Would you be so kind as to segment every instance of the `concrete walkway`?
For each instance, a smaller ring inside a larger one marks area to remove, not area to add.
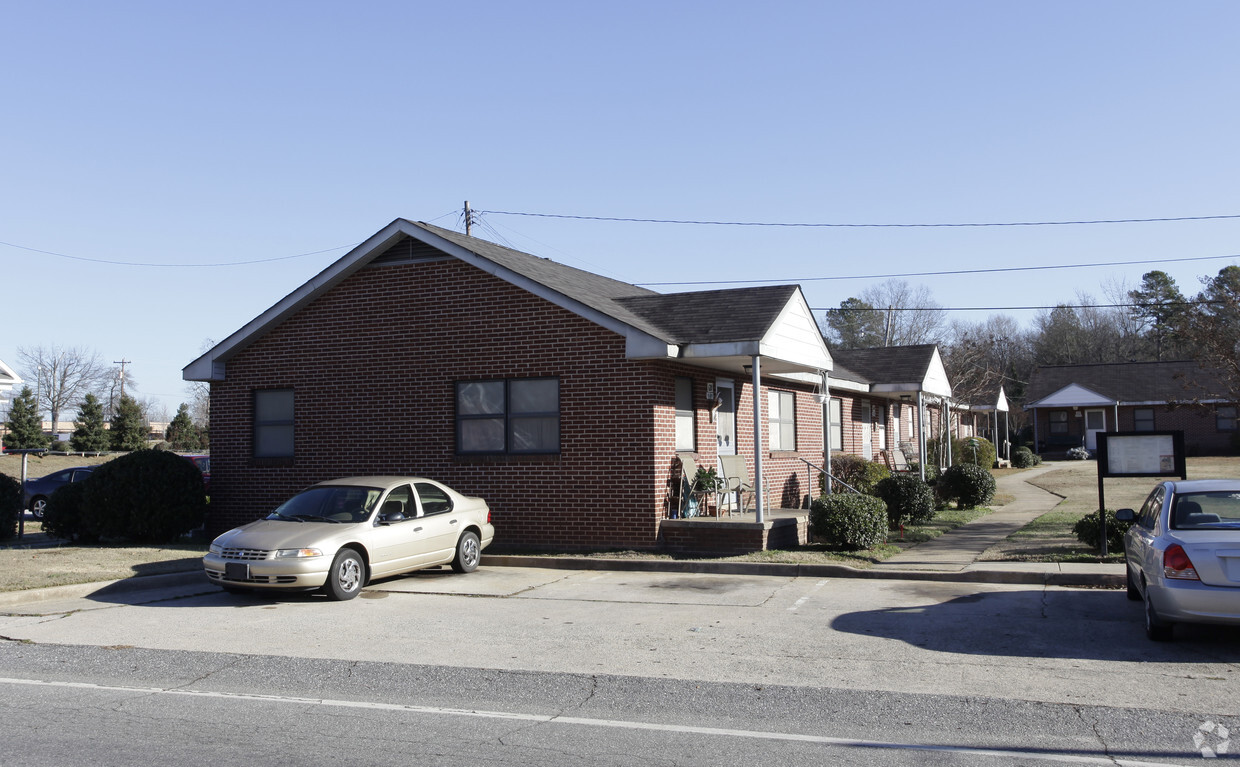
[[[995,574],[994,580],[1002,580],[1001,573],[1060,573],[1105,575],[1120,579],[1123,574],[1123,564],[992,562],[979,562],[978,558],[987,550],[1053,508],[1061,501],[1061,497],[1030,484],[1028,480],[1053,470],[1056,466],[1044,464],[1038,468],[998,479],[996,492],[1013,497],[1012,501],[987,515],[944,534],[938,538],[918,545],[875,566],[878,571],[965,572],[979,574],[984,571]]]

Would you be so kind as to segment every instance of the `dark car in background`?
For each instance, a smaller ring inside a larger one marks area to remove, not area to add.
[[[79,482],[87,478],[98,466],[80,466],[61,470],[39,478],[27,479],[25,486],[24,508],[30,510],[37,519],[43,519],[48,497],[58,488],[72,482]]]
[[[184,458],[192,463],[199,469],[202,474],[205,489],[208,495],[210,492],[210,455],[183,455]]]

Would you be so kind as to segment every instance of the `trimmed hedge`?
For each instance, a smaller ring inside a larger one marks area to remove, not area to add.
[[[944,471],[938,483],[939,494],[946,501],[955,501],[959,509],[973,508],[987,504],[993,499],[996,488],[995,479],[988,469],[970,464],[956,464]]]
[[[1030,448],[1023,446],[1016,448],[1012,454],[1012,466],[1015,468],[1030,468],[1037,465],[1037,457]]]
[[[18,528],[19,517],[23,510],[23,493],[20,481],[4,474],[0,474],[0,540],[8,540],[16,537]]]
[[[880,499],[873,496],[848,493],[837,493],[822,496],[813,502],[810,514],[810,527],[815,536],[847,549],[867,549],[885,541],[888,528],[886,504]]]
[[[1081,518],[1073,527],[1073,532],[1081,542],[1095,549],[1101,549],[1100,541],[1099,514],[1095,511]],[[1105,511],[1107,535],[1108,553],[1113,554],[1124,551],[1124,537],[1133,522],[1116,520],[1114,516],[1115,512],[1109,509]]]
[[[988,469],[993,467],[996,463],[997,453],[995,447],[990,441],[980,437],[961,438],[951,437],[952,465],[977,465]],[[927,440],[927,450],[929,456],[937,456],[941,440],[934,438]],[[976,449],[969,446],[969,442],[976,440]]]
[[[931,487],[917,475],[897,474],[888,477],[879,482],[876,489],[876,495],[886,503],[889,527],[894,530],[905,523],[923,524],[931,520],[935,513],[935,498]]]
[[[86,514],[83,502],[85,485],[88,479],[63,485],[52,492],[47,501],[42,522],[44,532],[52,537],[73,541],[88,543],[98,542],[101,536],[101,522],[97,515]]]

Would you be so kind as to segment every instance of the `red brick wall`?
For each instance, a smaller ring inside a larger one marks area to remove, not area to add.
[[[365,268],[311,303],[227,363],[227,380],[212,384],[213,488],[209,531],[218,532],[259,517],[302,488],[321,480],[352,475],[405,474],[434,477],[465,493],[488,499],[500,546],[568,549],[597,547],[652,548],[658,546],[667,490],[675,469],[674,377],[682,374],[694,377],[699,451],[714,465],[714,426],[704,405],[706,387],[717,373],[670,363],[625,360],[623,337],[453,258],[437,262]],[[455,455],[455,383],[461,379],[557,376],[561,399],[561,453],[553,456],[467,457]],[[296,457],[285,465],[260,465],[251,458],[253,389],[294,388]],[[821,408],[807,390],[798,393],[798,452],[821,464],[822,454]],[[805,483],[804,465],[786,456],[766,459],[773,505],[798,474]],[[752,409],[738,384],[740,434],[752,432]],[[751,437],[747,455],[753,468]]]
[[[1185,450],[1188,455],[1207,455],[1230,454],[1234,452],[1231,443],[1233,432],[1218,430],[1215,411],[1212,406],[1198,406],[1186,405],[1173,408],[1165,406],[1152,406],[1154,411],[1154,429],[1158,431],[1183,431],[1185,436]],[[1084,408],[1080,408],[1081,418],[1070,408],[1039,408],[1036,412],[1038,438],[1042,449],[1047,451],[1064,450],[1063,446],[1047,445],[1050,434],[1049,414],[1053,410],[1066,411],[1068,415],[1068,439],[1073,440],[1073,444],[1080,444],[1084,434]],[[1135,406],[1119,406],[1118,431],[1133,431],[1135,427]],[[1115,430],[1115,407],[1100,408],[1105,411],[1107,430]]]

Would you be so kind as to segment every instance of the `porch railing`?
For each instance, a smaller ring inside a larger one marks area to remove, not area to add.
[[[860,492],[843,481],[833,476],[828,470],[818,466],[802,457],[796,456],[799,460],[807,465],[807,487],[811,488],[815,487],[814,478],[810,470],[815,470],[824,475],[829,480],[825,485],[825,490],[827,494],[831,494],[831,482],[838,483],[849,491],[856,494],[861,494]]]

